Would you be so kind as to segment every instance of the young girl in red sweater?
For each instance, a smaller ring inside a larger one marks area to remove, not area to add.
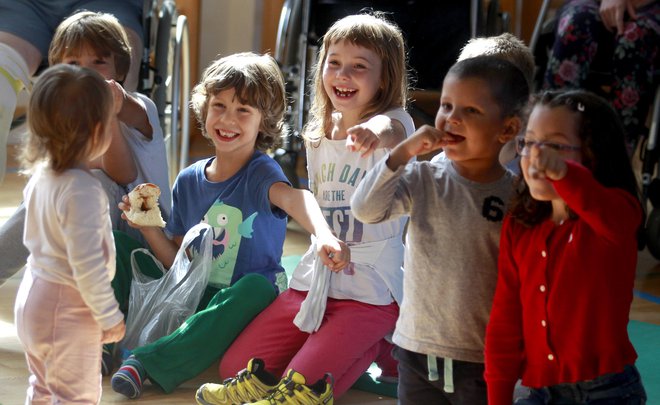
[[[500,244],[498,282],[486,335],[485,360],[489,405],[511,404],[516,381],[521,377],[523,385],[532,388],[527,398],[517,400],[515,404],[593,404],[598,403],[643,404],[646,396],[635,362],[637,355],[628,337],[627,327],[637,260],[637,235],[644,215],[637,196],[636,182],[626,151],[621,123],[607,102],[588,92],[575,90],[564,92],[547,92],[535,99],[525,135],[516,140],[523,175],[503,227]]]

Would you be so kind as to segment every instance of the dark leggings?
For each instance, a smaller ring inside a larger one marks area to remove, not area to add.
[[[637,20],[632,20],[626,15],[623,35],[617,35],[604,28],[599,13],[599,3],[595,0],[570,0],[561,8],[557,21],[556,36],[545,74],[544,85],[545,89],[576,88],[584,88],[605,95],[619,114],[625,128],[628,146],[632,148],[638,139],[646,133],[646,119],[653,96],[653,75],[658,55],[658,33],[660,22],[660,2],[656,2],[637,10]],[[592,88],[588,83],[588,74],[596,57],[597,51],[603,48],[610,48],[607,54],[613,53],[600,68],[611,72],[612,81],[606,84],[605,93],[599,88]]]

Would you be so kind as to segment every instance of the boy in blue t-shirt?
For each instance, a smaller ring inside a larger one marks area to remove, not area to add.
[[[213,227],[213,266],[208,289],[215,294],[205,308],[188,319],[182,327],[150,344],[137,348],[112,378],[112,389],[134,399],[141,394],[142,383],[147,377],[167,392],[206,369],[223,354],[229,345],[245,326],[275,298],[277,291],[286,288],[284,271],[281,265],[282,248],[286,231],[286,215],[290,215],[317,238],[320,259],[332,270],[344,268],[349,262],[350,256],[347,246],[333,235],[310,191],[292,188],[277,163],[262,152],[275,146],[283,129],[283,120],[286,103],[283,77],[275,60],[271,56],[242,53],[218,59],[207,68],[200,82],[193,90],[192,105],[206,137],[210,139],[215,149],[215,156],[195,163],[181,172],[174,185],[172,213],[166,231],[171,237],[157,227],[141,227],[140,231],[156,256],[168,268],[172,264],[186,231],[202,221]],[[130,207],[126,196],[119,207],[126,212]]]

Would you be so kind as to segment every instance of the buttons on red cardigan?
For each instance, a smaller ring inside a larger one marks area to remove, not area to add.
[[[547,358],[549,361],[553,361],[554,360],[554,356],[551,352],[550,354],[548,354]]]
[[[545,292],[546,290],[546,286],[542,284],[542,285],[539,286],[539,290],[542,292]]]
[[[541,253],[542,257],[545,258],[547,257],[547,254],[545,250],[542,250]]]
[[[547,324],[547,323],[545,320],[541,320],[541,324],[543,328],[544,327],[545,328]]]

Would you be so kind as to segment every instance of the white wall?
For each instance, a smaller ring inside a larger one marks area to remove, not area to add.
[[[202,0],[200,14],[200,43],[199,64],[200,74],[219,54],[223,56],[233,53],[247,51],[259,52],[261,40],[262,8],[262,1],[270,0]]]

